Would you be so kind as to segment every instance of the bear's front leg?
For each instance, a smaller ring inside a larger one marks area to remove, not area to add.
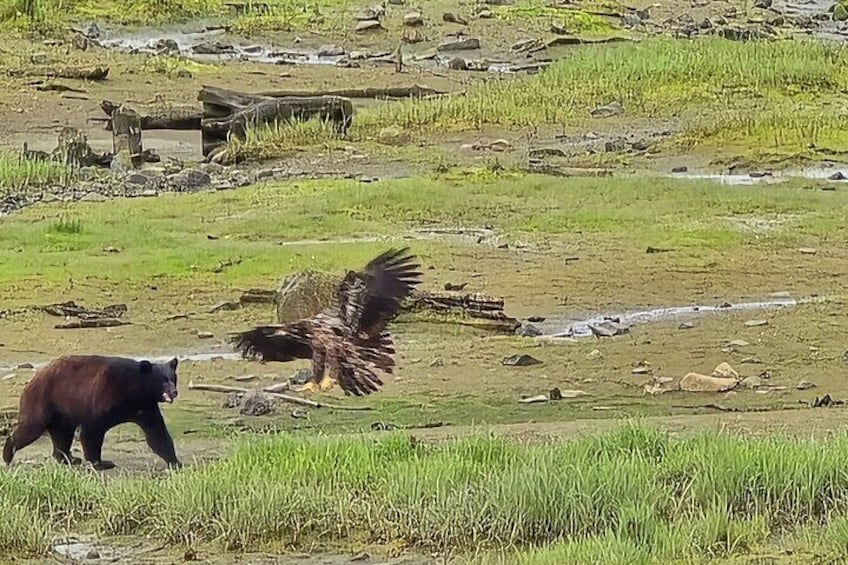
[[[167,463],[170,468],[178,468],[182,466],[176,455],[172,438],[168,431],[162,414],[157,405],[152,408],[140,411],[137,415],[135,421],[143,431],[148,445],[152,451]]]

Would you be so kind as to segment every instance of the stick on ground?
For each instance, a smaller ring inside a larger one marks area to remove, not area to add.
[[[280,385],[276,384],[259,390],[273,397],[285,402],[315,408],[326,408],[338,410],[355,411],[369,411],[374,409],[369,406],[346,406],[324,403],[284,394],[274,391],[279,389]],[[190,381],[187,387],[191,390],[199,390],[211,392],[230,393],[248,393],[252,391],[245,388],[211,384],[196,384]]]

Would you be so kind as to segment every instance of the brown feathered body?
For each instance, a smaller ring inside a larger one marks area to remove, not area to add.
[[[390,320],[397,315],[401,303],[420,282],[420,266],[406,248],[388,250],[370,261],[362,272],[349,271],[340,284],[338,295],[338,304],[315,315],[289,324],[259,326],[250,330],[233,334],[231,339],[236,349],[246,358],[283,362],[301,359],[312,359],[312,382],[324,391],[337,382],[346,395],[370,394],[383,385],[379,372],[391,374],[395,365],[393,339],[386,329]]]

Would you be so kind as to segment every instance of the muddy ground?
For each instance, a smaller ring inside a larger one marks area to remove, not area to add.
[[[625,336],[534,341],[424,323],[399,324],[399,372],[374,399],[351,400],[334,391],[330,402],[374,405],[371,412],[349,412],[278,405],[270,416],[247,416],[222,406],[226,395],[188,389],[188,382],[250,387],[281,382],[307,363],[274,366],[229,359],[224,334],[235,327],[274,318],[270,305],[255,306],[234,312],[207,313],[211,305],[234,297],[233,289],[197,288],[187,295],[184,286],[163,282],[153,295],[145,289],[120,289],[120,296],[85,283],[69,289],[33,286],[8,289],[7,305],[42,304],[70,298],[97,307],[116,300],[133,304],[133,325],[105,330],[57,331],[55,319],[38,312],[6,317],[0,327],[0,407],[12,412],[34,365],[66,352],[91,352],[145,356],[181,355],[181,398],[164,410],[181,458],[189,465],[224,455],[243,432],[272,429],[302,433],[356,431],[381,435],[385,429],[409,428],[417,437],[436,440],[468,433],[478,424],[493,426],[498,432],[529,440],[569,437],[611,428],[623,418],[637,415],[677,433],[724,429],[744,434],[784,432],[807,437],[842,429],[847,417],[843,407],[811,408],[812,402],[828,393],[835,401],[848,400],[844,295],[848,256],[843,240],[810,240],[816,255],[800,255],[797,248],[741,249],[731,255],[716,251],[651,254],[618,241],[584,241],[577,235],[568,246],[502,249],[459,242],[451,259],[439,258],[425,274],[425,287],[438,290],[447,282],[471,281],[468,290],[504,297],[509,315],[547,318],[540,326],[552,334],[581,319],[665,307],[772,301],[764,309],[685,312],[634,325]],[[149,53],[124,53],[116,47],[79,50],[66,43],[3,38],[0,49],[24,68],[33,57],[55,62],[108,63],[110,80],[84,84],[77,93],[39,92],[22,79],[4,77],[0,94],[0,147],[52,150],[59,127],[69,125],[83,129],[95,150],[109,150],[112,135],[90,118],[102,117],[100,100],[194,104],[200,85],[209,84],[250,92],[279,89],[315,90],[357,86],[407,86],[414,83],[445,91],[460,91],[475,81],[490,80],[493,72],[460,71],[412,60],[461,27],[486,46],[462,56],[499,59],[514,64],[567,55],[567,50],[529,57],[516,55],[510,47],[529,37],[550,36],[551,18],[543,16],[507,21],[472,18],[471,7],[464,4],[425,7],[424,40],[404,48],[411,60],[399,74],[389,62],[360,61],[358,67],[231,60],[158,72]],[[411,176],[432,171],[447,156],[457,165],[489,163],[493,153],[466,148],[468,144],[506,138],[514,149],[495,154],[503,165],[526,163],[528,132],[491,128],[476,132],[431,134],[416,140],[414,150],[360,142],[351,151],[321,150],[298,151],[282,162],[247,165],[371,177]],[[347,51],[391,52],[405,32],[399,23],[408,8],[392,6],[386,34],[353,34],[353,18],[332,33],[283,32],[247,38],[218,33],[186,39],[182,32],[203,30],[203,22],[143,34],[145,41],[173,37],[190,42],[211,41],[273,45],[303,50],[336,43]],[[706,373],[722,362],[730,363],[749,384],[729,392],[702,394],[673,392],[651,397],[644,388],[654,377]],[[632,8],[651,8],[653,26],[645,26],[644,34],[673,31],[684,12],[695,22],[719,18],[740,2],[714,2],[701,6],[639,1]],[[126,426],[112,431],[104,448],[121,473],[162,466],[146,449],[139,431]],[[590,131],[611,137],[654,135],[676,130],[676,123],[600,117],[565,131],[577,138]],[[161,155],[191,162],[201,160],[199,132],[153,131],[144,133],[144,144]],[[638,168],[665,171],[677,166],[709,171],[710,155],[659,154],[638,162]],[[257,556],[255,563],[342,563],[350,556],[311,558]],[[546,393],[555,386],[576,396],[553,403],[520,405],[519,398]],[[45,438],[18,455],[19,465],[47,460],[49,441]],[[543,363],[527,367],[503,366],[505,356],[527,353]],[[103,24],[104,41],[141,35]],[[446,10],[466,15],[468,27],[442,21]],[[744,26],[764,17],[756,11],[738,19]],[[615,32],[631,33],[614,17]],[[428,561],[375,561],[371,563],[423,563]],[[212,333],[212,338],[198,340],[197,331]],[[758,228],[740,221],[740,232]],[[563,128],[536,133],[553,137]],[[136,548],[132,562],[144,562]],[[174,558],[165,552],[156,563]]]

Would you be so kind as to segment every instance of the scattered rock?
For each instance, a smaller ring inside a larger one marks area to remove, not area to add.
[[[431,361],[428,366],[429,367],[431,368],[436,367],[440,367],[444,366],[444,363],[442,359],[443,358],[437,357]]]
[[[476,38],[466,37],[460,37],[455,39],[448,39],[437,46],[437,51],[444,52],[468,50],[480,49],[480,40]]]
[[[672,174],[673,173],[685,173],[688,171],[688,167],[684,166],[676,166],[671,169]]]
[[[649,382],[644,385],[644,389],[645,393],[652,395],[662,394],[668,392],[678,389],[678,386],[674,384],[674,379],[666,376],[654,376]]]
[[[629,332],[629,328],[613,320],[606,320],[599,323],[592,323],[588,324],[590,331],[597,337],[611,337],[624,334]]]
[[[620,101],[614,101],[609,104],[597,107],[590,111],[590,114],[594,117],[612,117],[624,113],[624,108]]]
[[[748,327],[756,327],[768,325],[768,321],[764,319],[755,319],[753,320],[748,320],[744,322],[744,325]]]
[[[731,367],[732,366],[725,362],[722,362],[713,370],[712,375],[714,377],[727,378],[731,378],[738,379],[739,375],[737,371]]]
[[[541,361],[527,354],[516,354],[503,358],[502,365],[507,366],[514,366],[521,367],[534,365],[543,363]]]
[[[258,377],[257,375],[253,374],[246,374],[248,375],[243,375],[234,377],[234,380],[240,382],[249,382],[257,379]]]
[[[733,347],[745,347],[749,345],[750,345],[747,341],[739,339],[735,339],[728,342],[728,346]]]
[[[740,384],[745,387],[749,389],[753,390],[759,387],[763,384],[761,379],[756,376],[750,376],[743,379]]]
[[[801,380],[796,386],[796,389],[800,391],[807,390],[815,387],[816,385],[810,382],[805,380]]]
[[[829,176],[827,180],[844,180],[847,178],[841,171],[837,171]]]
[[[681,322],[678,327],[679,330],[684,330],[693,329],[695,326],[695,324],[691,322]]]
[[[467,62],[464,58],[458,57],[453,57],[447,60],[446,65],[449,69],[463,71],[468,70],[468,66]]]
[[[19,370],[34,369],[34,365],[29,362],[25,362],[18,365],[17,368]]]
[[[550,32],[559,35],[570,35],[569,30],[562,24],[558,22],[551,23]]]
[[[600,350],[596,349],[594,349],[594,350],[587,354],[586,358],[588,359],[586,360],[599,360],[603,358],[603,354]]]
[[[644,374],[648,374],[652,373],[653,370],[649,367],[644,365],[638,365],[631,370],[631,374],[638,375]]]
[[[817,249],[813,248],[800,248],[799,251],[801,254],[812,255],[818,254],[817,253]]]
[[[261,416],[269,414],[274,411],[274,402],[269,396],[259,392],[252,392],[245,395],[241,402],[239,413],[248,416]]]
[[[443,21],[447,23],[453,23],[461,25],[468,25],[468,22],[463,18],[451,12],[445,12],[442,17]],[[480,17],[479,12],[477,17]]]
[[[679,384],[681,390],[688,392],[723,392],[734,389],[738,384],[737,378],[725,378],[709,376],[692,372],[685,375],[681,380]]]
[[[754,0],[753,6],[756,8],[765,9],[771,8],[773,1],[774,0]]]
[[[490,10],[486,9],[482,9],[475,15],[479,19],[490,19],[493,17],[493,13]]]
[[[211,183],[211,177],[209,173],[199,169],[186,169],[169,177],[169,181],[173,186],[175,191],[180,192],[188,192],[209,186]]]
[[[214,337],[214,335],[212,332],[202,331],[198,331],[196,335],[197,339],[209,339]]]
[[[374,19],[370,20],[363,20],[358,22],[354,29],[355,32],[359,33],[368,32],[366,31],[384,30],[379,20]]]
[[[404,15],[403,20],[404,25],[409,27],[413,27],[422,26],[424,23],[424,18],[420,12],[411,12]]]
[[[542,331],[536,326],[528,323],[525,323],[515,330],[516,335],[529,338],[536,337],[542,335]]]
[[[341,56],[345,54],[345,51],[342,47],[335,44],[326,44],[322,45],[317,49],[316,54],[319,57],[328,57]]]
[[[110,199],[102,194],[95,192],[89,192],[82,197],[79,201],[86,202],[104,202]]]
[[[301,385],[305,384],[310,381],[312,377],[312,373],[311,369],[303,368],[298,370],[289,378],[289,382],[294,385]]]

